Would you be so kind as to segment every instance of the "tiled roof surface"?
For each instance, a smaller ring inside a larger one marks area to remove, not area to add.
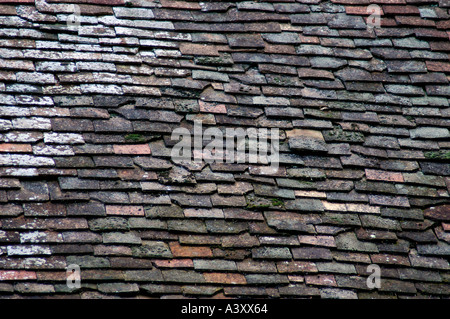
[[[450,59],[450,0],[308,0],[236,1],[52,0],[0,0],[0,294],[2,298],[41,297],[95,298],[100,297],[183,297],[430,298],[450,297],[450,162]],[[275,172],[263,164],[175,163],[171,157],[171,134],[177,127],[192,129],[194,120],[202,120],[204,128],[280,128],[280,166]],[[77,264],[81,271],[81,289],[68,287],[66,267]],[[371,288],[366,284],[372,263],[381,268],[381,288]],[[381,10],[380,26],[369,26],[371,3]]]

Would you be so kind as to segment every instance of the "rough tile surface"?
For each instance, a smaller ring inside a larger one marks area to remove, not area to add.
[[[446,0],[358,1],[351,0],[195,1],[85,0],[0,1],[0,298],[216,297],[311,298],[450,298],[450,104],[450,4]],[[171,152],[176,142],[170,138],[177,127],[191,132],[199,120],[205,129],[216,128],[226,136],[226,128],[279,129],[279,168],[262,163],[222,163],[209,160],[220,153],[208,153],[202,162],[175,161]],[[81,288],[67,286],[70,271],[75,266],[81,270]],[[381,268],[381,287],[368,286],[374,264]],[[380,25],[368,5],[377,5]]]

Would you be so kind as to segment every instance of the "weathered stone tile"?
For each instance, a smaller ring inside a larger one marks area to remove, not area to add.
[[[47,106],[51,106],[53,105],[53,101],[50,97],[46,96],[43,97],[31,95],[17,95],[16,97],[16,101],[18,105],[28,105]]]
[[[299,215],[295,213],[271,212],[267,212],[263,215],[265,215],[268,221],[268,225],[277,229],[284,230],[294,230],[312,233],[314,228],[315,227],[311,226],[319,221],[318,217],[314,215]]]
[[[375,244],[361,241],[359,241],[354,233],[350,232],[348,233],[344,233],[340,235],[339,235],[335,238],[336,242],[336,245],[339,250],[363,252],[378,252],[378,248]]]
[[[421,184],[433,186],[445,186],[445,182],[441,176],[438,176],[426,175],[421,172],[416,172],[418,173],[404,173],[403,175],[405,182],[410,183],[417,184]]]
[[[388,68],[388,72],[397,73],[421,73],[426,72],[426,67],[424,63],[419,61],[401,61],[403,62],[397,61],[386,61],[387,66]]]
[[[193,79],[206,80],[224,82],[229,82],[229,79],[227,74],[217,72],[209,71],[197,70],[193,70],[192,73]]]
[[[136,297],[142,292],[158,297],[307,297],[340,298],[447,296],[448,214],[449,168],[446,162],[449,135],[447,74],[448,26],[445,1],[434,1],[435,7],[408,0],[382,1],[382,28],[368,28],[368,0],[233,2],[146,1],[98,0],[79,4],[81,27],[66,26],[75,6],[65,3],[26,2],[1,5],[0,91],[0,177],[1,227],[0,270],[0,295],[73,294],[62,283],[66,278],[65,267],[73,262],[81,266],[89,289],[81,297]],[[224,129],[229,126],[280,128],[279,167],[223,163],[172,163],[170,134],[179,126],[192,130],[194,119]],[[366,286],[367,264],[382,264],[382,288],[375,294]]]
[[[114,13],[117,18],[144,18],[151,19],[154,17],[153,13],[151,9],[143,8],[135,8],[117,7],[113,7]]]
[[[446,138],[450,137],[450,132],[449,130],[445,128],[429,127],[419,127],[421,128],[417,128],[410,130],[411,138],[413,139],[420,138],[431,139]]]
[[[301,14],[291,15],[291,22],[294,26],[296,24],[303,25],[310,25],[327,24],[327,20],[326,16],[322,13],[310,13],[306,14]]]
[[[49,200],[47,183],[43,182],[31,181],[27,182],[23,181],[22,183],[22,188],[19,190],[12,190],[7,192],[8,196],[8,199],[12,200],[25,201],[45,201]]]
[[[83,93],[88,94],[100,94],[104,93],[109,94],[121,94],[123,93],[122,88],[116,85],[96,84],[81,84],[80,87]]]
[[[91,203],[83,204],[69,204],[67,207],[67,215],[70,216],[105,216],[106,214],[105,210],[104,205],[96,202],[89,202]]]
[[[53,146],[51,145],[45,146],[41,146],[35,145],[37,146],[33,146],[33,152],[35,155],[39,155],[66,156],[70,156],[75,155],[74,151],[73,151],[72,147],[71,147],[67,145],[57,145]]]
[[[403,182],[403,177],[401,173],[392,172],[380,171],[368,169],[365,170],[367,179],[372,180],[390,181],[395,182]]]
[[[448,212],[449,205],[441,205],[437,206],[434,206],[429,208],[424,211],[424,216],[425,216],[434,220],[448,221],[449,218],[448,217],[446,214],[447,210]]]
[[[328,147],[327,149],[326,144],[324,141],[309,137],[304,136],[306,137],[298,137],[290,138],[289,141],[289,146],[292,150],[297,151],[323,152],[328,152]]]
[[[84,144],[84,139],[82,135],[77,133],[44,133],[44,142],[47,144]]]

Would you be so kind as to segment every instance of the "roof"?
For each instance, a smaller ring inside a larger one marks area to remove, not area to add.
[[[228,1],[58,0],[37,1],[1,0],[0,7],[0,292],[1,298],[103,298],[144,297],[243,298],[448,298],[450,294],[450,198],[450,107],[450,23],[449,0],[314,0]],[[258,134],[271,132],[269,141],[279,145],[279,162],[276,168],[262,162],[176,161],[172,155],[174,131],[193,132],[195,121],[202,121],[203,128],[256,130]],[[68,286],[76,269],[81,272],[81,288]],[[380,286],[369,285],[380,269]]]

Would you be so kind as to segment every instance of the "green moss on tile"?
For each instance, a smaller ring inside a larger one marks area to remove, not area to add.
[[[280,199],[276,198],[272,198],[271,200],[272,204],[272,206],[284,206],[284,201]]]
[[[142,142],[146,140],[144,136],[140,134],[134,133],[129,134],[125,135],[125,141],[130,142]]]
[[[430,159],[450,159],[450,151],[444,151],[440,150],[442,151],[436,151],[424,152],[424,154],[425,158]]]

